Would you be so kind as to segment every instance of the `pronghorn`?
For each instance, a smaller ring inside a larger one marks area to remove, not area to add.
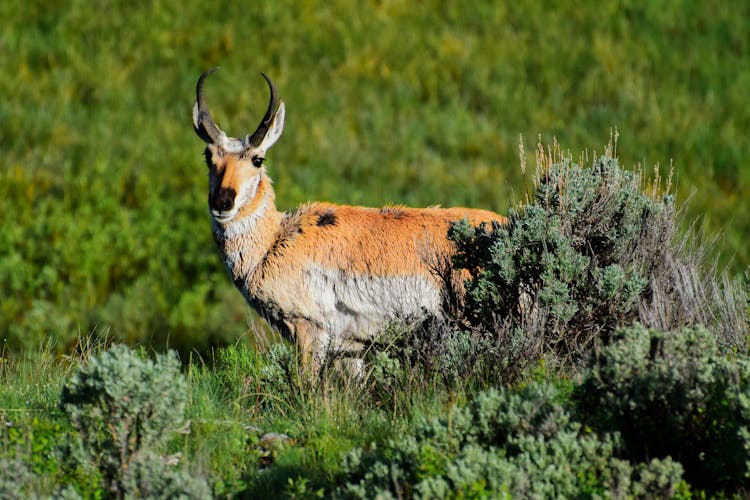
[[[198,78],[193,116],[194,132],[207,143],[204,155],[209,171],[209,206],[214,237],[230,275],[250,306],[285,336],[296,342],[311,365],[319,368],[331,353],[356,355],[369,340],[390,323],[418,319],[441,314],[446,281],[436,273],[432,263],[448,259],[456,249],[446,236],[452,221],[467,219],[472,224],[495,221],[505,224],[506,218],[486,210],[463,208],[409,208],[398,206],[371,208],[318,202],[306,204],[287,214],[276,209],[275,194],[263,163],[267,151],[281,136],[286,109],[269,77],[262,73],[270,89],[270,100],[266,113],[254,133],[241,138],[229,137],[216,125],[207,108],[203,88],[204,80],[215,68],[204,73]]]

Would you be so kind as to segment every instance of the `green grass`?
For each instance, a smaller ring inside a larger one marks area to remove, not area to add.
[[[718,248],[738,272],[750,263],[745,236],[750,230],[750,207],[742,198],[750,187],[747,90],[750,86],[748,5],[678,2],[556,4],[481,2],[264,2],[250,6],[229,2],[4,2],[0,8],[0,92],[0,143],[4,147],[0,178],[0,333],[10,353],[36,349],[40,342],[51,342],[57,351],[71,350],[78,335],[95,331],[131,343],[202,351],[246,337],[247,308],[223,273],[210,236],[202,146],[191,130],[190,116],[196,77],[215,64],[223,67],[206,88],[216,121],[233,135],[245,134],[257,124],[268,98],[259,71],[271,74],[288,106],[284,136],[268,156],[282,210],[315,198],[351,204],[472,205],[505,212],[530,185],[518,170],[518,137],[523,136],[529,152],[539,134],[574,149],[605,143],[613,126],[620,131],[619,153],[623,164],[675,164],[678,196],[706,234],[723,233]]]
[[[205,471],[214,481],[219,477],[230,491],[233,485],[249,498],[276,496],[289,487],[289,480],[301,480],[310,489],[331,488],[341,474],[342,456],[353,448],[386,441],[408,431],[421,417],[442,414],[463,391],[449,391],[437,384],[427,384],[419,390],[399,392],[392,404],[386,404],[367,391],[368,384],[342,383],[332,374],[315,386],[300,372],[295,358],[287,358],[281,364],[289,369],[289,377],[277,377],[264,372],[275,358],[239,344],[220,349],[211,364],[191,363],[188,373],[192,396],[186,413],[193,423],[186,449],[190,460],[205,464]],[[292,441],[270,450],[265,449],[259,441],[267,433],[286,434]]]

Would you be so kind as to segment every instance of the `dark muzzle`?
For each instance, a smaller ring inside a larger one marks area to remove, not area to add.
[[[233,208],[236,196],[235,190],[231,188],[221,188],[216,195],[209,200],[210,208],[216,211],[223,212],[229,211]]]

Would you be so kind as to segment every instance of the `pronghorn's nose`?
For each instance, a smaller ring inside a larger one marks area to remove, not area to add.
[[[217,211],[221,212],[225,212],[230,210],[233,208],[236,195],[235,189],[230,188],[223,188],[219,190],[217,195],[213,197],[211,204],[211,208]]]

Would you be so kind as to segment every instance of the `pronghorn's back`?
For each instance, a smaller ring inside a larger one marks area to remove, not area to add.
[[[433,207],[421,209],[398,206],[389,206],[382,208],[361,207],[318,202],[302,206],[283,218],[277,244],[279,255],[285,255],[285,261],[279,264],[284,267],[292,262],[313,261],[326,268],[339,269],[348,273],[373,276],[408,275],[424,271],[430,264],[430,257],[451,253],[454,247],[446,237],[452,221],[466,219],[472,224],[495,221],[504,222],[503,218],[492,212],[478,209]]]
[[[198,135],[207,142],[206,159],[209,170],[209,200],[215,237],[230,274],[247,301],[283,333],[292,338],[319,363],[331,352],[356,351],[390,322],[415,320],[441,313],[446,281],[436,273],[435,265],[447,261],[456,249],[446,236],[452,222],[465,219],[474,224],[507,221],[504,217],[490,211],[465,208],[410,208],[399,206],[373,208],[317,203],[306,204],[288,214],[276,210],[271,182],[262,164],[266,152],[282,133],[285,104],[277,98],[275,88],[266,76],[272,94],[268,109],[256,132],[241,139],[230,138],[216,126],[206,108],[202,88],[207,72],[199,78],[193,124]]]

